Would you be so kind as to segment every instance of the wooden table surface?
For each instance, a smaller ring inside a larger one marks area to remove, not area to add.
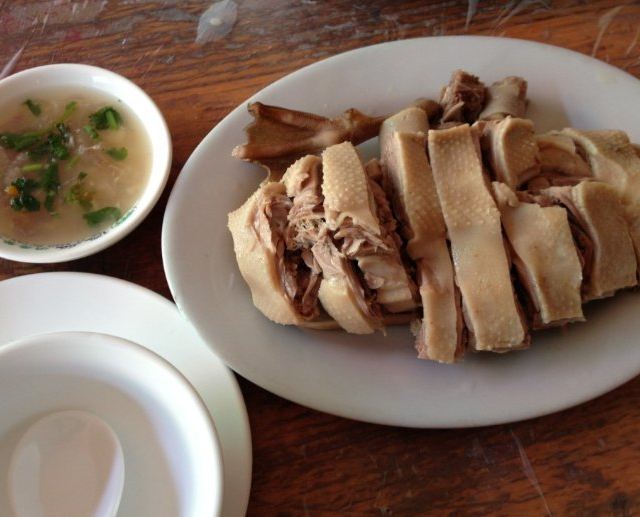
[[[160,202],[144,223],[122,242],[92,257],[60,265],[42,266],[0,261],[0,279],[44,271],[86,271],[127,279],[171,298],[162,268],[160,233],[167,196],[181,168],[199,141],[234,107],[266,85],[304,65],[364,45],[419,36],[477,34],[522,38],[554,44],[595,56],[640,77],[640,3],[599,1],[409,1],[237,0],[237,20],[230,33],[214,41],[196,43],[197,23],[209,3],[196,1],[30,1],[0,0],[0,69],[14,58],[15,71],[55,62],[82,62],[109,68],[134,80],[154,98],[165,115],[174,138],[174,162],[169,184]],[[640,381],[639,377],[607,395],[562,413],[514,424],[467,430],[410,430],[359,423],[319,413],[277,397],[239,378],[250,416],[254,451],[253,486],[248,510],[249,515],[416,514],[583,515],[626,515],[640,512]]]

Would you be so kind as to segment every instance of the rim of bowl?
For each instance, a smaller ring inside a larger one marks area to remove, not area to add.
[[[224,465],[221,447],[213,418],[196,389],[184,375],[171,363],[158,354],[135,342],[121,337],[101,332],[79,331],[63,331],[59,332],[47,332],[25,336],[0,346],[0,361],[7,355],[25,348],[37,348],[43,346],[51,346],[50,341],[55,339],[79,342],[81,339],[84,343],[87,339],[97,339],[106,345],[137,356],[141,360],[149,363],[153,363],[171,377],[188,392],[190,400],[192,400],[206,427],[206,431],[213,448],[215,464],[215,485],[216,495],[213,502],[214,515],[220,515],[222,506]]]
[[[172,160],[172,141],[169,129],[162,112],[150,96],[140,87],[129,79],[115,72],[97,66],[74,63],[63,63],[46,65],[23,70],[0,80],[0,94],[4,99],[26,95],[38,90],[44,90],[48,87],[73,86],[102,92],[119,99],[130,111],[136,115],[148,138],[152,160],[147,183],[135,204],[116,222],[99,233],[76,242],[42,246],[19,241],[9,237],[0,235],[0,258],[29,263],[53,263],[64,262],[81,258],[94,254],[116,243],[133,231],[147,216],[155,206],[163,191],[170,175]],[[116,85],[119,92],[128,91],[129,101],[118,94],[112,93]],[[47,85],[47,76],[56,77],[55,84]],[[19,90],[26,82],[31,84],[26,90]],[[146,117],[139,116],[141,111],[147,111]],[[136,98],[137,102],[133,105],[130,98]]]

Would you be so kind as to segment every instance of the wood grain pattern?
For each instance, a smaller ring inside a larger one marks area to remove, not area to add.
[[[160,229],[167,196],[184,162],[204,135],[233,108],[265,85],[304,65],[350,49],[391,40],[432,35],[479,34],[515,37],[555,44],[598,57],[640,77],[640,3],[600,1],[481,1],[467,26],[469,2],[450,1],[238,0],[238,20],[230,34],[217,41],[195,45],[197,20],[209,2],[185,1],[28,1],[0,0],[0,68],[23,46],[16,70],[54,62],[85,62],[109,68],[134,80],[156,100],[166,117],[174,138],[174,165],[167,190],[155,210],[137,230],[115,246],[95,256],[62,265],[40,266],[0,261],[0,279],[43,271],[82,271],[99,273],[130,280],[170,298],[161,263]],[[562,413],[512,425],[453,431],[408,430],[357,423],[312,411],[272,395],[241,379],[251,421],[255,459],[249,515],[417,514],[480,515],[630,515],[640,510],[640,442],[636,436],[640,421],[640,378],[598,399]]]

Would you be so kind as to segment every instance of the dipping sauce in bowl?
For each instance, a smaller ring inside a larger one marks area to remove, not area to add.
[[[139,120],[122,102],[101,92],[82,89],[73,91],[59,89],[32,96],[21,102],[0,108],[0,185],[2,192],[0,199],[0,235],[23,242],[40,245],[69,243],[90,237],[121,218],[137,202],[148,179],[151,164],[148,138]]]

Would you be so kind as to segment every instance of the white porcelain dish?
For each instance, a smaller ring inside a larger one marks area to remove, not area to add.
[[[108,70],[84,64],[53,64],[25,70],[0,80],[0,97],[3,103],[10,103],[14,100],[21,102],[26,98],[48,89],[79,88],[96,90],[118,98],[138,117],[148,136],[151,156],[151,168],[148,181],[140,197],[134,206],[115,223],[98,234],[77,242],[46,246],[19,242],[0,235],[0,257],[16,261],[34,263],[51,263],[68,261],[84,257],[100,251],[122,239],[140,224],[155,205],[163,190],[170,172],[172,153],[171,137],[164,117],[154,102],[142,89],[126,78]]]
[[[223,462],[223,496],[221,516],[240,517],[245,515],[250,491],[252,454],[249,424],[242,396],[234,376],[208,348],[172,303],[157,294],[134,284],[110,277],[80,273],[44,273],[18,277],[0,282],[0,300],[4,301],[0,315],[0,353],[4,345],[30,334],[70,331],[107,333],[138,343],[168,361],[183,374],[199,394],[214,421],[220,443]],[[136,501],[128,502],[122,501],[121,517],[143,515],[135,510]],[[127,483],[131,483],[131,472],[127,468]],[[128,507],[132,511],[124,513]]]
[[[265,176],[258,167],[231,158],[231,148],[245,140],[243,129],[250,121],[245,102],[213,129],[188,160],[172,192],[164,220],[162,243],[165,269],[176,303],[211,347],[234,370],[265,389],[309,407],[358,420],[404,426],[427,427],[457,427],[489,425],[534,417],[576,405],[614,388],[640,372],[640,348],[638,344],[640,313],[636,292],[587,306],[587,323],[535,334],[531,350],[502,355],[469,355],[463,363],[449,366],[416,360],[408,328],[391,328],[387,334],[362,337],[336,332],[316,332],[275,325],[252,306],[250,294],[238,271],[227,226],[227,213],[241,205]],[[392,113],[419,97],[436,98],[454,69],[462,68],[479,75],[487,84],[508,75],[521,75],[529,81],[530,114],[540,131],[571,125],[584,128],[618,128],[626,130],[635,141],[640,140],[640,110],[629,109],[640,101],[640,82],[628,74],[592,58],[560,48],[519,40],[479,37],[442,37],[400,41],[355,50],[306,67],[272,84],[250,99],[331,116],[353,106],[369,114]],[[365,147],[368,154],[375,150],[375,141]]]
[[[122,444],[125,462],[126,478],[119,511],[119,515],[189,516],[220,515],[222,496],[222,459],[212,419],[197,393],[184,377],[166,361],[147,349],[130,341],[104,334],[81,332],[62,332],[26,337],[0,348],[0,390],[2,394],[2,418],[0,422],[0,473],[4,477],[17,440],[33,422],[52,412],[76,409],[93,413],[111,426]],[[1,508],[7,497],[0,497],[0,515],[10,515],[10,508]],[[8,486],[6,482],[0,482],[0,487]]]

